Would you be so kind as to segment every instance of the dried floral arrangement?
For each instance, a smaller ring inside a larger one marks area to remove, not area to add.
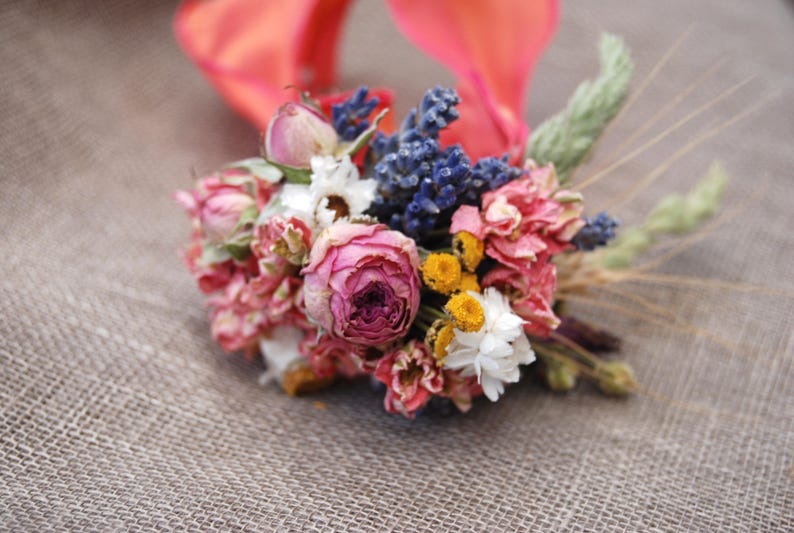
[[[239,161],[197,181],[194,189],[175,194],[192,221],[191,242],[183,252],[185,263],[209,299],[211,334],[225,350],[265,359],[265,381],[276,381],[291,395],[309,393],[341,380],[366,376],[385,390],[384,409],[410,417],[427,409],[455,407],[465,413],[478,395],[496,401],[524,375],[540,375],[555,392],[572,389],[580,378],[591,379],[605,394],[624,396],[638,387],[629,365],[596,355],[619,348],[619,338],[568,314],[566,305],[594,288],[630,279],[635,260],[665,235],[683,235],[696,229],[715,212],[727,175],[716,163],[689,193],[665,196],[640,226],[620,228],[615,213],[588,213],[582,189],[600,179],[599,174],[574,184],[572,177],[594,148],[596,141],[627,100],[633,65],[628,48],[620,37],[605,34],[600,41],[600,75],[578,86],[565,108],[531,132],[520,120],[502,126],[505,142],[477,141],[477,120],[465,143],[453,131],[457,120],[466,121],[467,101],[476,91],[431,88],[395,129],[387,114],[392,94],[363,87],[344,95],[315,101],[310,93],[299,92],[300,100],[284,102],[270,118],[261,137],[261,156]]]

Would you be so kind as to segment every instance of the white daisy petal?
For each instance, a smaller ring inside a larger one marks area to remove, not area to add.
[[[487,288],[483,294],[468,292],[482,305],[485,316],[485,324],[478,332],[464,332],[455,328],[454,336],[447,349],[448,354],[445,360],[445,365],[452,369],[461,369],[461,375],[472,376],[476,375],[485,395],[494,402],[504,393],[504,384],[517,382],[520,377],[519,365],[532,363],[535,358],[523,329],[524,321],[512,311],[508,299],[494,288]]]
[[[290,215],[299,217],[315,230],[321,230],[331,225],[338,219],[359,216],[367,210],[374,199],[377,183],[375,179],[360,179],[358,169],[347,155],[338,162],[333,156],[316,156],[311,158],[311,183],[307,185],[285,184],[282,194],[282,202],[288,209]]]

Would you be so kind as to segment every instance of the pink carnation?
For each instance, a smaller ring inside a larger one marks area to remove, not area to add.
[[[255,228],[254,237],[251,247],[254,254],[260,261],[260,268],[269,271],[279,271],[288,267],[287,263],[294,265],[301,265],[308,254],[311,247],[312,235],[311,229],[301,219],[294,217],[285,218],[281,215],[273,215],[265,222]]]
[[[459,370],[454,370],[444,369],[443,374],[443,379],[444,383],[443,388],[437,395],[450,399],[460,412],[467,413],[471,408],[473,399],[483,394],[482,386],[479,384],[476,376],[462,377]]]
[[[402,348],[394,350],[388,353],[379,361],[374,374],[377,379],[386,385],[387,391],[384,401],[385,409],[391,413],[399,413],[411,418],[415,416],[416,411],[425,405],[433,395],[442,391],[444,386],[443,372],[437,367],[435,358],[431,355],[425,344],[418,341],[412,340]]]
[[[539,254],[556,254],[570,247],[569,241],[583,225],[581,195],[557,189],[558,182],[552,164],[541,168],[529,167],[529,174],[483,195],[481,211],[473,206],[462,206],[453,214],[450,233],[467,231],[485,242],[485,253],[503,264],[519,270],[528,269],[528,263],[536,260]]]
[[[545,256],[521,271],[503,266],[498,266],[487,273],[481,282],[483,287],[494,287],[504,294],[508,295],[513,311],[526,321],[524,328],[528,334],[543,337],[549,336],[550,332],[558,327],[560,321],[553,311],[553,294],[556,287],[556,266],[547,260],[549,256]]]
[[[237,273],[226,287],[223,293],[212,298],[208,302],[211,308],[210,320],[212,337],[227,351],[245,350],[249,354],[255,351],[258,338],[268,324],[264,309],[263,302],[256,298],[243,273]]]
[[[419,257],[414,241],[399,232],[390,230],[383,224],[370,225],[347,223],[337,223],[323,231],[318,237],[311,251],[309,262],[302,272],[305,276],[305,301],[308,314],[332,335],[353,344],[364,346],[383,346],[404,336],[410,327],[418,311],[420,300]]]
[[[198,240],[194,240],[181,254],[183,261],[196,281],[201,291],[207,294],[213,293],[222,289],[230,282],[233,275],[239,268],[232,259],[218,263],[207,263],[202,260],[203,250],[202,243]]]
[[[211,333],[221,347],[228,351],[244,350],[249,353],[255,351],[257,342],[260,335],[279,325],[288,324],[308,329],[303,302],[302,284],[300,278],[288,275],[274,276],[264,273],[249,279],[247,275],[237,272],[222,293],[212,298],[208,302],[211,308]]]
[[[273,217],[266,223],[254,228],[254,238],[251,244],[252,256],[244,262],[230,262],[233,269],[229,280],[222,293],[210,299],[211,313],[211,327],[213,336],[226,351],[244,350],[249,353],[255,350],[259,337],[277,326],[287,324],[309,329],[303,302],[303,283],[298,274],[298,267],[283,256],[276,253],[278,242],[288,230],[295,230],[300,236],[301,243],[308,248],[310,232],[303,222],[287,221],[280,217]],[[205,281],[208,285],[212,282],[216,286],[222,284],[224,271],[219,268],[223,264],[215,265],[217,276],[211,276]]]
[[[339,374],[347,378],[352,378],[363,373],[359,364],[361,348],[326,334],[322,335],[315,329],[306,334],[299,348],[302,355],[306,357],[314,373],[319,377],[332,377]]]

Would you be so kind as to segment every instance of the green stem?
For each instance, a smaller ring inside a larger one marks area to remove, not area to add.
[[[428,314],[433,320],[437,319],[441,319],[448,320],[449,318],[445,313],[435,308],[425,305],[420,306],[419,314],[428,317]]]
[[[549,344],[541,344],[536,342],[531,345],[541,359],[550,359],[559,362],[563,361],[574,366],[582,373],[593,378],[597,378],[597,371],[588,364],[584,364],[581,360],[566,353],[553,349]]]
[[[551,337],[553,340],[572,351],[583,360],[587,362],[592,368],[596,368],[600,367],[602,363],[601,359],[596,356],[577,343],[556,332],[552,332]]]

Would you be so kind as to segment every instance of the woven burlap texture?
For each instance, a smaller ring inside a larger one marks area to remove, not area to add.
[[[794,74],[791,4],[781,1],[568,2],[563,5],[560,32],[534,75],[528,120],[534,124],[559,109],[580,79],[595,74],[597,34],[606,29],[625,36],[638,64],[634,89],[694,20],[684,43],[608,135],[578,180],[602,167],[621,142],[714,63],[724,60],[714,73],[646,134],[646,140],[753,73],[750,83],[587,190],[593,211],[609,204],[699,132],[771,95],[766,105],[672,165],[655,184],[615,211],[628,224],[639,221],[664,191],[687,189],[715,157],[722,159],[733,177],[724,212],[750,205],[660,270],[670,275],[708,277],[766,285],[770,291],[737,291],[700,284],[668,286],[646,283],[621,286],[648,299],[645,306],[605,292],[598,297],[616,308],[579,304],[578,312],[624,335],[622,357],[634,366],[643,390],[626,401],[607,399],[586,385],[568,395],[553,395],[532,379],[513,387],[499,403],[479,402],[468,416],[407,420],[384,413],[380,396],[365,384],[341,385],[312,398],[294,399],[256,382],[262,366],[222,353],[210,339],[204,301],[174,252],[188,237],[188,223],[170,196],[174,189],[189,187],[192,177],[256,152],[256,132],[230,112],[177,48],[170,29],[174,5],[166,1],[3,2],[0,11],[0,166],[0,477],[0,530],[188,530],[414,531],[473,530],[785,531],[794,528],[793,244],[792,121]],[[429,86],[452,79],[399,36],[381,3],[360,1],[354,9],[343,45],[342,82],[348,88],[362,82],[395,87],[401,113]],[[653,323],[619,312],[628,306],[652,314],[666,308],[674,315]],[[712,330],[714,337],[694,333],[694,327]]]

